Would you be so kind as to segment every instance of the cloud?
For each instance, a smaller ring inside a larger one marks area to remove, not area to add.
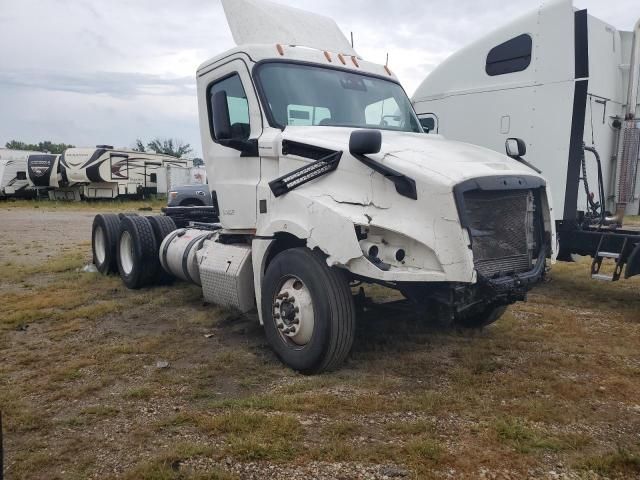
[[[75,93],[90,95],[107,95],[115,97],[129,97],[141,95],[178,96],[194,97],[195,93],[195,77],[166,77],[162,75],[130,72],[76,72],[78,73],[39,70],[2,70],[0,74],[0,86],[9,86],[13,87]]]
[[[130,145],[137,137],[166,136],[182,138],[200,149],[194,76],[198,64],[234,46],[220,2],[216,0],[67,0],[2,0],[0,38],[0,144],[12,138],[33,142],[47,139],[85,145],[100,144]],[[457,0],[453,2],[416,0],[275,0],[334,18],[346,34],[354,32],[356,50],[369,60],[384,63],[389,53],[389,66],[399,77],[408,93],[412,93],[425,76],[451,53],[518,16],[538,7],[540,0]],[[576,5],[619,28],[631,29],[640,12],[637,0],[617,0],[613,2],[598,0],[575,0]]]

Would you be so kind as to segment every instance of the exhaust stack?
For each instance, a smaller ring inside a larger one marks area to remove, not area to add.
[[[627,204],[633,202],[633,198],[640,147],[640,133],[639,122],[636,116],[636,112],[638,101],[638,92],[640,77],[640,19],[634,27],[634,37],[629,74],[629,81],[627,99],[627,112],[621,133],[622,137],[621,146],[621,153],[619,157],[618,198],[615,217],[616,223],[622,224]]]

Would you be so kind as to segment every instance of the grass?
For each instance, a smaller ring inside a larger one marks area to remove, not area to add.
[[[590,439],[584,435],[568,434],[554,435],[528,426],[523,420],[516,418],[508,417],[496,420],[494,426],[499,441],[510,446],[519,453],[530,453],[538,451],[555,452],[559,452],[565,450],[579,450],[590,444]]]
[[[152,211],[159,212],[167,203],[167,199],[154,198],[146,200],[106,200],[84,201],[80,202],[44,199],[35,200],[27,199],[10,199],[6,201],[0,202],[0,208],[13,209],[19,208],[30,209],[73,210],[104,211],[114,212],[139,211]]]
[[[449,330],[430,325],[424,318],[398,313],[363,313],[351,358],[340,371],[307,378],[284,368],[269,348],[257,320],[203,304],[198,287],[181,284],[130,292],[115,278],[76,271],[89,260],[87,243],[76,251],[59,254],[36,266],[4,265],[0,284],[0,400],[5,430],[5,464],[9,478],[232,479],[238,466],[254,465],[256,478],[273,478],[270,467],[291,467],[304,476],[311,461],[320,469],[332,462],[378,467],[394,465],[409,472],[409,478],[465,477],[477,478],[481,468],[498,476],[526,477],[529,471],[549,471],[559,465],[578,476],[592,470],[605,477],[637,477],[640,451],[637,407],[640,396],[640,367],[636,361],[640,324],[640,282],[633,280],[612,285],[590,282],[587,263],[557,264],[548,283],[531,292],[530,301],[513,306],[500,322],[480,332]],[[375,287],[370,293],[383,299],[389,292]],[[167,370],[155,367],[159,359],[170,362]]]
[[[620,447],[612,452],[588,457],[578,464],[578,467],[585,470],[594,471],[599,474],[605,476],[618,476],[622,475],[630,477],[628,478],[640,476],[640,449],[636,449],[636,452],[632,452],[624,448]]]

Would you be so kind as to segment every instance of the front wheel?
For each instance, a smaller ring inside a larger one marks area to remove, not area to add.
[[[355,328],[355,311],[352,296],[346,279],[340,269],[328,267],[322,255],[305,248],[294,248],[278,254],[268,266],[263,282],[261,305],[266,336],[271,346],[282,361],[291,368],[306,374],[318,373],[336,368],[345,360],[352,346]]]
[[[461,327],[466,328],[482,328],[498,321],[505,313],[508,307],[504,305],[499,306],[487,306],[481,311],[467,317],[456,319],[456,324]]]

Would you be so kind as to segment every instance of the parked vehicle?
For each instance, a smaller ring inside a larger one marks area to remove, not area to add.
[[[126,285],[134,289],[156,282],[160,271],[202,286],[205,301],[247,312],[256,307],[270,345],[286,365],[309,374],[339,367],[348,354],[354,339],[356,311],[352,288],[361,282],[385,285],[401,292],[413,306],[462,326],[481,327],[498,320],[510,303],[525,299],[528,290],[542,280],[554,240],[554,225],[544,178],[523,163],[486,149],[425,134],[406,94],[389,68],[361,59],[332,19],[272,3],[255,0],[222,0],[231,31],[238,46],[202,64],[197,71],[198,106],[203,151],[215,208],[219,213],[218,223],[193,223],[187,229],[153,231],[152,219],[98,215],[93,225],[94,261],[102,272],[118,270]]]
[[[27,177],[27,159],[30,155],[38,152],[25,151],[0,148],[0,198],[15,197],[19,196],[23,197],[28,196],[33,196],[35,192],[28,188],[29,184]]]
[[[622,227],[625,213],[638,214],[640,199],[638,161],[640,145],[640,118],[638,114],[638,93],[640,77],[640,20],[632,32],[620,31],[582,10],[575,11],[571,0],[547,2],[538,9],[481,38],[453,55],[434,70],[421,84],[412,100],[423,125],[432,133],[503,152],[507,138],[518,137],[524,141],[520,154],[526,153],[527,162],[544,173],[550,184],[559,237],[559,260],[571,260],[573,254],[593,256],[592,275],[594,279],[612,281],[640,274],[640,231]],[[616,269],[612,275],[599,273],[605,259],[611,259]]]
[[[79,199],[111,199],[123,197],[143,198],[158,193],[158,176],[164,174],[166,166],[176,166],[185,167],[189,161],[161,154],[120,149],[116,149],[108,145],[99,145],[94,148],[68,148],[59,158],[51,155],[34,157],[31,162],[32,168],[29,175],[33,183],[43,187],[50,186],[49,196],[53,199],[81,200]]]
[[[196,185],[184,185],[174,187],[168,194],[168,201],[167,205],[170,207],[176,207],[181,206],[185,207],[196,206],[212,206],[213,204],[211,194],[208,190],[208,184],[198,184]]]
[[[176,190],[176,188],[188,185],[200,185],[207,184],[206,168],[202,167],[169,165],[160,169],[158,173],[158,181],[157,183],[158,193],[168,195],[168,192]]]

